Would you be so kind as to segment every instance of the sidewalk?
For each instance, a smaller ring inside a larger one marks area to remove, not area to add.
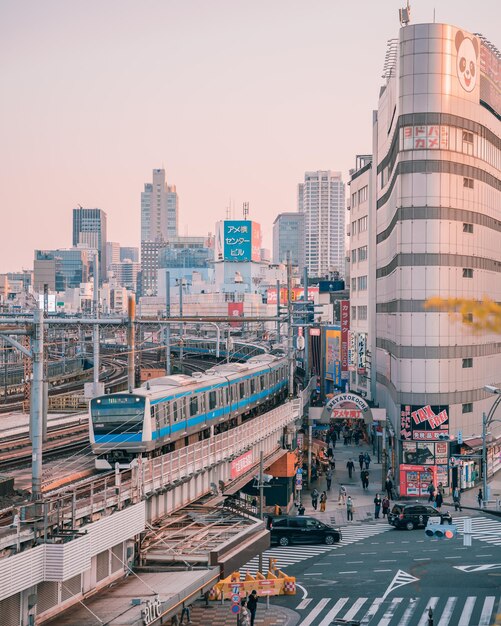
[[[223,606],[220,602],[211,602],[208,607],[201,603],[196,603],[192,606],[191,615],[191,624],[194,626],[227,626],[236,626],[238,617],[230,612],[231,602],[226,600]],[[301,618],[299,614],[287,608],[272,604],[273,598],[270,599],[270,607],[266,609],[266,598],[260,598],[256,614],[255,626],[297,626]]]
[[[488,485],[490,488],[490,499],[485,508],[479,508],[477,498],[479,489],[483,488],[481,480],[476,486],[462,492],[461,497],[461,504],[464,509],[472,509],[498,515],[501,515],[501,510],[496,510],[496,502],[501,499],[501,471],[499,471],[488,481]],[[451,496],[447,496],[445,504],[449,506],[454,506]]]
[[[358,523],[370,521],[377,523],[386,523],[380,512],[380,520],[374,520],[374,498],[378,492],[383,499],[385,493],[381,488],[382,484],[382,464],[377,462],[377,455],[373,454],[372,446],[362,442],[358,445],[353,444],[343,445],[342,440],[337,442],[334,451],[334,456],[336,467],[333,473],[331,491],[327,491],[325,474],[312,482],[311,489],[304,489],[302,493],[302,503],[305,508],[305,514],[312,515],[316,518],[330,524],[341,525],[352,523],[347,521],[346,505],[338,505],[339,485],[344,485],[347,491],[347,495],[351,496],[354,503],[354,523]],[[371,458],[369,470],[369,489],[363,490],[360,478],[360,468],[358,458],[360,453],[368,452]],[[327,501],[325,513],[320,512],[320,502],[316,512],[312,507],[310,494],[314,487],[321,493],[326,489],[327,492]],[[355,469],[350,480],[346,466],[350,458],[354,461]]]

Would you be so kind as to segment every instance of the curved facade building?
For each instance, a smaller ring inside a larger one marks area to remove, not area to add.
[[[394,427],[398,461],[408,462],[418,441],[425,457],[433,454],[440,473],[446,469],[447,444],[434,447],[441,434],[468,437],[482,433],[482,412],[490,410],[494,398],[483,390],[485,384],[501,385],[501,335],[476,334],[446,313],[423,310],[424,302],[432,296],[501,300],[501,81],[499,51],[482,37],[448,24],[417,24],[401,28],[398,40],[390,41],[385,66],[386,82],[381,90],[374,132],[374,178],[376,257],[376,337],[377,401],[386,408]]]

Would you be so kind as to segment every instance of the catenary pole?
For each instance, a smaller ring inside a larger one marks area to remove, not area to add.
[[[42,452],[43,430],[43,376],[44,366],[43,362],[44,346],[44,319],[42,310],[37,306],[34,311],[34,324],[32,344],[33,372],[31,395],[31,413],[30,417],[31,425],[32,451],[32,496],[33,500],[40,500],[42,496],[41,479],[42,481]]]
[[[165,337],[166,359],[166,375],[171,375],[171,356],[170,333],[170,324],[167,322],[165,330]],[[171,313],[170,298],[170,272],[166,270],[166,315],[167,319],[170,318]]]

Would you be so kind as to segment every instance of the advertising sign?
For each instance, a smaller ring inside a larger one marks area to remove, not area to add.
[[[251,242],[252,246],[251,255],[251,260],[258,262],[261,260],[261,249],[262,245],[261,226],[256,222],[251,222],[252,226],[252,233]]]
[[[348,379],[348,362],[349,340],[350,316],[350,303],[347,299],[340,302],[341,322],[341,379]]]
[[[293,287],[291,290],[291,300],[293,302],[302,300],[304,296],[304,289],[301,287]],[[277,292],[276,288],[271,288],[267,290],[267,304],[277,304]],[[308,287],[308,301],[314,301],[315,297],[319,292],[317,287]],[[280,288],[280,304],[287,304],[287,288]]]
[[[431,406],[429,405],[422,407],[406,405],[401,405],[401,420],[400,424],[401,440],[428,441],[435,441],[439,440],[439,436],[449,433],[448,406]]]
[[[246,220],[224,220],[224,261],[230,261],[247,262],[251,261],[252,255],[251,235],[252,223]]]
[[[228,317],[243,317],[244,311],[244,302],[228,302]],[[230,322],[229,326],[236,327],[241,327],[243,323],[239,322]]]
[[[341,346],[341,330],[335,329],[327,329],[325,332],[325,344],[326,348],[325,363],[325,377],[330,380],[332,380],[335,386],[341,386],[341,356],[340,352]]]
[[[349,334],[348,363],[348,371],[356,371],[357,357],[357,336],[355,331],[349,331],[348,336]]]
[[[252,450],[250,450],[239,457],[235,459],[231,462],[230,471],[230,475],[231,479],[235,479],[245,473],[248,469],[252,467],[253,463],[253,454]]]
[[[366,374],[366,362],[367,340],[367,336],[365,333],[361,333],[358,335],[357,350],[357,369],[359,374]]]
[[[489,48],[482,39],[480,47],[480,100],[484,102],[500,115],[501,113],[501,63],[499,58],[493,49]]]
[[[437,468],[433,466],[402,464],[400,467],[400,495],[404,497],[419,497],[428,496],[428,487],[431,481],[437,486]]]

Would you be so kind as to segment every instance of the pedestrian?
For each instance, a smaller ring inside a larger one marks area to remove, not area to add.
[[[325,513],[326,507],[327,496],[325,491],[323,491],[320,497],[320,511]]]
[[[374,515],[375,519],[379,519],[380,511],[381,510],[382,500],[379,494],[380,493],[377,493],[374,499],[375,511]]]
[[[358,445],[359,443],[360,437],[360,433],[358,429],[355,431],[353,436],[355,445]]]
[[[247,606],[247,602],[245,598],[241,600],[241,609],[238,615],[237,620],[237,626],[251,626],[251,615]]]
[[[189,604],[188,606],[183,603],[183,607],[181,612],[180,621],[180,626],[183,624],[184,617],[186,616],[187,620],[186,624],[191,624],[191,613]]]
[[[438,511],[440,512],[443,501],[443,497],[440,491],[439,491],[436,496],[435,501],[435,506]]]
[[[350,480],[352,477],[352,475],[355,468],[355,466],[352,459],[350,458],[348,461],[346,466],[348,470]]]
[[[364,455],[362,452],[359,454],[358,461],[359,459],[360,471],[364,470],[363,469],[364,461]]]
[[[427,489],[429,495],[428,500],[428,502],[433,502],[435,499],[435,492],[436,490],[434,485],[431,481]]]
[[[298,508],[298,512],[297,515],[299,516],[303,516],[305,513],[305,507],[300,503]]]
[[[369,471],[367,470],[365,470],[365,489],[368,489],[369,485]]]
[[[353,503],[351,496],[348,496],[346,504],[347,516],[347,521],[353,521],[354,504]]]
[[[366,452],[364,456],[365,467],[367,471],[369,468],[371,462],[371,458],[369,454],[369,453]]]
[[[316,511],[317,509],[317,508],[319,493],[317,489],[315,487],[311,494],[311,500],[312,506]]]
[[[453,495],[453,500],[455,508],[455,511],[462,511],[461,502],[461,495],[460,490],[457,486],[454,488]]]
[[[346,494],[347,496],[346,487],[345,489],[344,485],[340,485],[339,492],[338,503],[339,505],[344,504],[345,504],[346,500]]]
[[[388,514],[390,506],[390,500],[388,497],[384,497],[382,501],[382,515],[384,519]]]
[[[445,494],[445,490],[442,482],[439,482],[437,491],[442,495],[442,500]]]
[[[334,450],[336,446],[337,436],[336,432],[334,429],[331,435],[331,441],[332,447]]]
[[[392,498],[393,494],[392,489],[393,491],[393,483],[391,479],[392,478],[387,478],[385,482],[385,488],[387,495],[387,497],[390,501]]]
[[[257,609],[258,599],[256,590],[253,590],[247,600],[247,607],[249,611],[250,615],[250,626],[254,626],[255,617]]]
[[[332,479],[332,470],[330,465],[326,471],[326,485],[327,491],[330,491],[331,487]]]
[[[483,494],[482,489],[479,489],[477,497],[478,503],[479,508],[482,508],[483,500]]]

